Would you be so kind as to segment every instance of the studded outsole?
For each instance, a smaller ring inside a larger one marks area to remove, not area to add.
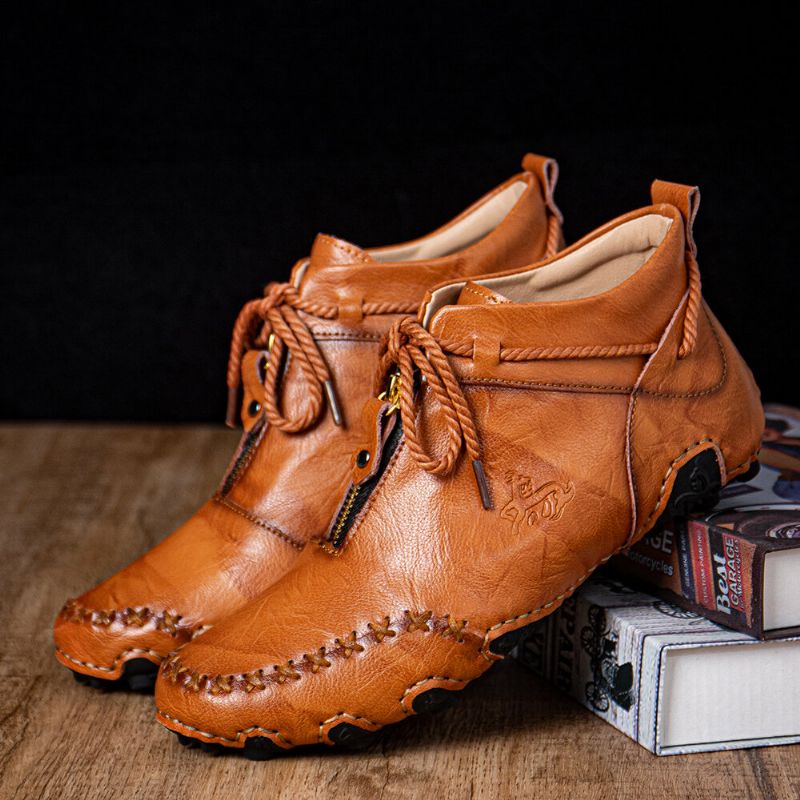
[[[74,680],[79,683],[101,691],[107,691],[125,690],[145,694],[153,694],[159,666],[146,659],[139,658],[127,661],[123,666],[121,678],[110,680],[88,675],[71,670]]]
[[[205,753],[213,756],[226,755],[240,755],[250,760],[263,761],[279,756],[306,750],[304,746],[288,749],[282,748],[266,737],[252,737],[247,739],[243,748],[235,748],[215,743],[207,742],[176,732],[179,743],[187,748],[198,749]],[[342,721],[328,731],[328,737],[337,749],[355,752],[366,750],[379,740],[386,728],[370,731],[347,722]],[[438,688],[433,688],[416,696],[411,704],[414,711],[417,715],[440,712],[453,706],[459,701],[458,690],[449,690]]]
[[[178,733],[176,735],[180,744],[191,749],[196,748],[209,755],[216,756],[232,752],[241,754],[250,760],[259,761],[269,760],[280,754],[283,749],[265,737],[255,737],[247,740],[244,747],[240,749],[229,748],[216,743],[206,742]]]
[[[722,483],[719,465],[714,451],[709,449],[698,454],[678,470],[669,498],[662,513],[650,529],[656,530],[664,526],[667,519],[683,518],[691,513],[709,511],[717,504]],[[243,748],[234,748],[215,743],[209,743],[176,732],[180,744],[189,747],[196,747],[209,754],[239,754],[251,760],[268,760],[277,756],[305,750],[305,746],[284,749],[265,737],[250,737]],[[370,731],[343,721],[329,730],[328,737],[336,747],[352,751],[366,749],[379,739],[385,729]],[[416,714],[434,713],[448,708],[458,702],[460,690],[433,688],[418,695],[411,704]],[[508,655],[532,626],[528,625],[500,636],[490,644],[491,653],[503,656]],[[755,460],[747,471],[733,480],[744,482],[751,480],[758,474],[760,464]]]

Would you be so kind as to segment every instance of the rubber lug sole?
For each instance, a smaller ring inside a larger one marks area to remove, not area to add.
[[[650,530],[662,528],[668,519],[683,519],[693,513],[708,513],[719,503],[719,494],[722,488],[722,481],[718,461],[714,450],[708,449],[700,453],[680,468],[676,476],[670,496],[664,510]]]
[[[259,761],[269,760],[283,754],[284,755],[297,749],[303,751],[304,747],[285,750],[266,737],[249,737],[243,748],[235,748],[216,743],[205,742],[176,732],[179,744],[191,749],[198,749],[207,754],[215,756],[226,755],[240,755],[250,760]],[[368,731],[346,722],[342,722],[330,730],[328,735],[338,749],[350,751],[359,751],[369,748],[380,736],[382,731]]]
[[[381,730],[373,731],[369,731],[346,722],[342,722],[331,728],[328,734],[328,738],[337,746],[344,749],[352,751],[361,751],[367,749],[376,741],[381,737]]]
[[[303,752],[309,746],[301,746],[286,750],[265,737],[250,737],[243,748],[230,747],[216,743],[210,743],[176,732],[179,744],[191,749],[198,749],[205,753],[215,756],[224,755],[240,755],[250,760],[262,761],[297,751]],[[385,729],[369,731],[347,722],[341,722],[328,731],[328,736],[336,749],[357,752],[369,748],[380,739]],[[450,690],[434,688],[420,694],[414,699],[412,706],[416,714],[438,713],[456,704],[461,690]]]
[[[73,677],[79,684],[86,685],[101,691],[107,691],[125,690],[144,694],[153,693],[159,666],[146,659],[132,659],[124,664],[121,678],[112,680],[104,679],[79,673],[71,670]]]
[[[757,460],[752,462],[746,472],[735,477],[732,482],[748,482],[756,478],[760,471],[760,464]]]
[[[190,749],[198,749],[207,754],[214,756],[226,754],[241,754],[250,760],[261,761],[269,760],[286,751],[265,737],[252,737],[247,740],[243,748],[233,748],[215,743],[205,742],[176,732],[179,743]]]
[[[453,690],[438,688],[434,688],[421,693],[412,701],[412,708],[416,714],[434,713],[438,713],[456,705],[460,698],[459,694],[459,690]]]

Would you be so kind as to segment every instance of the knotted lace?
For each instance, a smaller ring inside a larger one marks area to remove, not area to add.
[[[342,413],[337,398],[331,373],[307,323],[299,312],[321,319],[329,320],[336,319],[339,314],[338,306],[302,298],[297,288],[288,283],[270,283],[265,289],[264,297],[246,303],[239,314],[233,329],[227,374],[228,396],[226,424],[233,428],[236,423],[242,359],[247,350],[252,348],[269,349],[269,354],[264,379],[264,410],[268,423],[290,434],[306,430],[318,420],[322,411],[324,393],[335,424],[342,425]],[[284,413],[280,407],[278,383],[284,356],[287,352],[296,364],[305,386],[306,404],[294,416]],[[416,309],[417,303],[368,302],[361,305],[363,316],[408,313]]]
[[[319,317],[332,318],[331,309],[302,301],[295,286],[285,283],[271,283],[266,288],[264,297],[246,303],[238,316],[233,330],[227,377],[229,396],[226,423],[231,427],[235,425],[243,353],[251,347],[269,348],[269,357],[264,379],[264,410],[269,423],[284,431],[293,433],[305,430],[320,417],[325,392],[335,424],[341,424],[341,415],[329,369],[306,323],[299,315],[298,310],[304,310]],[[280,408],[277,386],[280,365],[287,350],[297,366],[305,386],[306,404],[295,416],[284,414]]]
[[[447,475],[452,472],[463,446],[471,460],[482,502],[486,509],[493,507],[481,459],[481,448],[472,412],[447,356],[436,339],[415,320],[407,317],[395,322],[387,334],[382,361],[382,370],[385,374],[395,364],[399,372],[400,382],[398,405],[407,446],[414,458],[423,469],[435,475]],[[419,372],[441,408],[444,418],[446,433],[446,448],[442,455],[432,455],[422,442],[417,428],[416,413],[415,368]]]

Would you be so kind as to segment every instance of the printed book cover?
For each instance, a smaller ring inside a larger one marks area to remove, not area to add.
[[[759,638],[772,639],[800,633],[800,593],[794,591],[795,576],[800,576],[800,410],[788,406],[767,405],[765,434],[759,458],[761,465],[760,473],[751,482],[731,484],[723,490],[719,504],[710,514],[682,523],[673,523],[665,529],[645,537],[633,547],[610,562],[609,568],[620,578],[716,622]]]
[[[767,642],[721,627],[707,619],[625,585],[603,574],[591,579],[550,616],[531,626],[514,652],[519,661],[653,753],[666,755],[800,742],[800,683],[795,679],[800,668],[800,637]]]

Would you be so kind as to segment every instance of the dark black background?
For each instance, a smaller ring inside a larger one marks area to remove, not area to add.
[[[649,182],[655,177],[700,184],[704,200],[695,230],[707,298],[751,364],[767,398],[791,401],[797,358],[789,334],[796,324],[797,266],[792,255],[798,210],[793,98],[796,93],[796,47],[788,21],[766,14],[698,16],[699,7],[664,4],[615,5],[495,3],[473,13],[466,4],[273,2],[260,4],[29,4],[3,24],[3,190],[0,205],[2,368],[1,416],[30,418],[150,420],[221,420],[228,339],[236,311],[270,279],[283,279],[320,229],[368,246],[412,238],[442,223],[514,171],[527,148],[558,157],[563,174],[558,193],[570,242],[616,214],[647,204]]]

